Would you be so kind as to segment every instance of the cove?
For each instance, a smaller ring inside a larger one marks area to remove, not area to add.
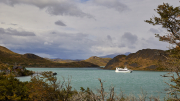
[[[98,80],[99,77],[103,82],[104,88],[106,92],[108,92],[111,85],[115,87],[115,93],[118,95],[122,90],[125,95],[132,95],[139,96],[143,89],[143,92],[147,92],[147,96],[149,97],[152,96],[159,97],[162,99],[167,95],[165,89],[167,89],[170,87],[164,82],[170,82],[170,78],[161,77],[160,75],[163,75],[169,72],[164,72],[144,71],[134,71],[131,73],[117,73],[113,70],[105,70],[97,68],[27,68],[28,70],[39,71],[37,72],[46,71],[52,71],[57,73],[56,77],[61,81],[64,79],[62,78],[63,76],[67,82],[68,78],[71,78],[71,84],[73,89],[80,90],[80,87],[82,87],[86,89],[88,86],[91,90],[95,91],[98,89],[100,89],[100,84]],[[21,81],[28,81],[30,80],[30,76],[25,76],[27,77],[16,77]]]

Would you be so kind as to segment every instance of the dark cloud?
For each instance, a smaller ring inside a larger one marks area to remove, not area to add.
[[[93,0],[94,3],[99,5],[104,6],[108,8],[112,8],[118,11],[119,12],[126,11],[124,10],[129,10],[129,7],[126,5],[122,3],[118,0]]]
[[[0,0],[0,2],[4,3],[8,5],[13,6],[17,4],[27,4],[35,6],[41,9],[47,9],[47,11],[49,14],[56,15],[67,15],[81,17],[86,17],[84,16],[91,18],[92,18],[92,16],[83,12],[73,3],[69,2],[65,0],[61,1],[55,0]]]
[[[112,39],[110,35],[107,35],[107,39],[110,41],[112,41]]]
[[[160,31],[156,29],[152,28],[150,28],[149,31],[153,33],[160,33]]]
[[[131,49],[137,48],[134,46],[136,46],[138,39],[138,37],[137,36],[130,33],[131,32],[127,32],[125,33],[124,33],[120,39],[120,43],[118,47],[122,48],[123,47],[127,47]]]
[[[87,34],[79,33],[70,33],[54,32],[57,34],[51,34],[48,36],[48,40],[40,38],[41,37],[34,37],[33,40],[29,38],[25,38],[25,40],[23,37],[18,39],[15,38],[10,36],[10,38],[8,37],[4,37],[2,41],[4,42],[2,43],[0,40],[0,44],[3,44],[6,46],[7,46],[12,50],[19,53],[31,53],[36,54],[43,57],[50,57],[66,59],[80,59],[89,58],[93,53],[91,50],[91,46],[95,44],[94,41],[88,39],[88,35]],[[0,34],[0,37],[4,36]]]
[[[14,47],[10,48],[12,51],[25,54],[26,53],[31,53],[36,54],[42,57],[54,58],[69,59],[84,59],[84,57],[90,57],[90,55],[87,55],[87,52],[90,52],[88,51],[89,50],[85,51],[81,49],[77,50],[69,50],[64,48],[60,48],[55,45],[46,46],[42,47],[44,45],[42,44],[35,44],[34,42],[34,46],[32,43],[31,45],[28,42],[26,45],[30,45],[30,46],[26,47],[27,48],[22,47],[18,48],[18,49]],[[34,48],[31,48],[32,47]]]
[[[51,34],[56,34],[56,32],[52,32]]]
[[[15,29],[10,28],[6,29],[0,28],[0,34],[3,34],[17,36],[36,36],[33,32],[23,31],[18,31]]]
[[[59,26],[66,26],[63,22],[59,20],[60,21],[56,21],[55,24]]]
[[[133,35],[129,32],[125,32],[127,33],[124,33],[123,37],[122,35],[122,40],[126,41],[126,43],[135,44],[137,42],[138,38],[136,35]]]

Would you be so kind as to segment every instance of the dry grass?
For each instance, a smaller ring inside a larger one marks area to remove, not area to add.
[[[122,58],[118,60],[119,62],[114,63],[110,66],[113,67],[110,69],[115,70],[116,67],[124,67],[126,65],[129,69],[136,70],[148,70],[146,67],[153,65],[155,65],[161,67],[162,62],[161,64],[161,62],[157,60],[153,60],[140,58],[127,59],[126,60],[124,56],[123,58]],[[135,63],[139,66],[136,67],[130,66],[132,64]],[[125,64],[126,63],[128,64]]]
[[[106,65],[111,59],[112,58],[107,58],[93,57],[89,57],[91,58],[84,60],[87,62],[89,62],[95,64],[99,66],[106,66]]]

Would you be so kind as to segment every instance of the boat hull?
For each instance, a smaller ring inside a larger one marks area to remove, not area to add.
[[[115,70],[115,72],[120,73],[132,73],[132,71],[128,70],[130,71],[121,71]]]

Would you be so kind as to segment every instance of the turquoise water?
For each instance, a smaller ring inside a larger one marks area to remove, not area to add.
[[[131,73],[117,73],[113,70],[104,70],[97,68],[27,68],[28,70],[39,71],[50,71],[57,72],[57,75],[56,75],[59,80],[62,81],[62,75],[67,81],[68,77],[72,77],[71,82],[72,87],[77,90],[80,90],[80,86],[81,87],[87,88],[88,87],[93,90],[96,91],[96,89],[100,89],[100,84],[98,80],[99,77],[103,82],[104,80],[104,85],[105,91],[109,91],[110,86],[114,86],[116,94],[119,94],[121,90],[127,95],[132,94],[136,96],[137,96],[142,93],[141,92],[142,90],[148,94],[147,96],[154,96],[162,98],[166,96],[166,94],[165,89],[169,88],[167,84],[163,83],[166,81],[166,82],[170,81],[169,78],[165,78],[160,76],[165,74],[168,72],[162,72],[142,71],[134,71]],[[26,76],[28,77],[17,77],[22,81],[28,81],[30,80],[30,76]]]

